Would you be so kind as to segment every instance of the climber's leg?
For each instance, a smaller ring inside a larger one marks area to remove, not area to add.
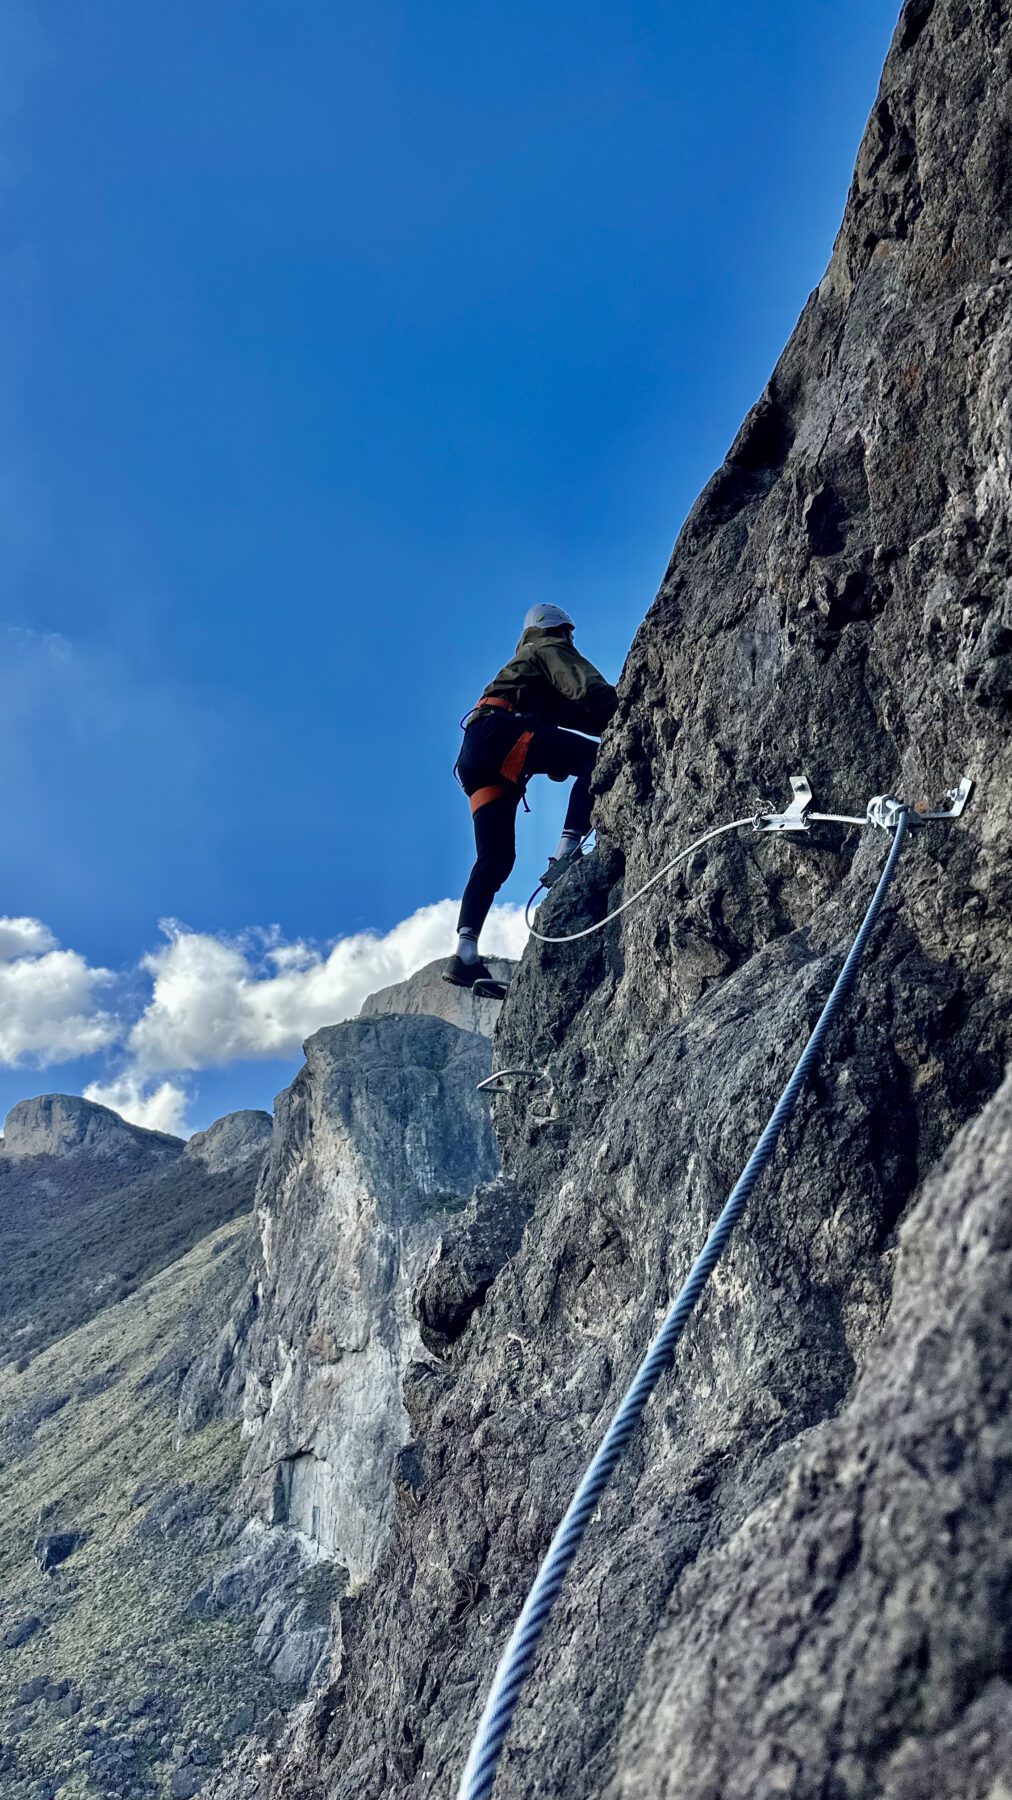
[[[473,820],[476,850],[476,859],[462,899],[458,920],[458,931],[478,938],[495,896],[512,871],[516,856],[515,824],[520,792],[514,791],[492,797],[474,811]]]
[[[443,978],[452,984],[471,988],[480,982],[486,997],[502,997],[502,993],[490,994],[488,985],[499,988],[478,953],[478,940],[495,895],[511,873],[516,858],[515,827],[520,790],[514,787],[503,793],[501,782],[494,796],[479,804],[473,815],[476,850],[476,859],[462,898],[458,921],[458,949],[445,968]],[[481,790],[473,798],[481,800]]]

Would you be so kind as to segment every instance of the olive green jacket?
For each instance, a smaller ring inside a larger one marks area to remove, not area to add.
[[[617,696],[614,687],[577,651],[566,628],[545,629],[533,627],[524,631],[514,656],[485,688],[483,695],[506,699],[517,712],[532,715],[540,721],[599,736],[617,708]]]

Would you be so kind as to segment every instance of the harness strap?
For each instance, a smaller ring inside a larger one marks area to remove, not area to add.
[[[508,781],[519,785],[523,776],[523,771],[534,734],[530,729],[521,733],[501,765],[501,773]]]
[[[492,708],[501,709],[511,713],[516,711],[514,705],[504,698],[496,696],[487,696],[483,695],[475,705],[467,711],[460,721],[461,730],[465,728],[486,708]]]
[[[503,783],[484,786],[478,789],[470,796],[470,807],[472,815],[491,802],[510,795],[510,787]]]

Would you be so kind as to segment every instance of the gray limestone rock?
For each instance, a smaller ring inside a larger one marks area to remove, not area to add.
[[[49,1676],[41,1675],[30,1679],[21,1686],[17,1693],[15,1705],[25,1706],[34,1704],[43,1697],[49,1680]]]
[[[83,1153],[124,1162],[143,1160],[151,1164],[170,1161],[183,1153],[183,1141],[168,1134],[134,1126],[108,1108],[77,1096],[51,1094],[21,1101],[6,1116],[3,1141],[5,1153],[16,1157],[37,1156],[65,1157]]]
[[[298,1542],[283,1531],[261,1531],[251,1528],[251,1542],[240,1542],[239,1549],[243,1552],[238,1561],[221,1570],[212,1581],[194,1595],[189,1606],[196,1616],[209,1617],[232,1609],[253,1614],[262,1613],[279,1594],[286,1593],[296,1585],[302,1568],[302,1559]]]
[[[182,1436],[201,1428],[216,1417],[235,1417],[241,1410],[247,1375],[248,1350],[259,1307],[260,1297],[260,1279],[253,1273],[213,1341],[201,1350],[191,1363],[182,1381],[178,1408],[179,1431]]]
[[[507,1181],[501,1179],[478,1190],[462,1215],[444,1230],[414,1292],[414,1308],[425,1348],[441,1357],[460,1336],[506,1261],[517,1251],[531,1210],[524,1195]]]
[[[195,1134],[186,1143],[184,1154],[201,1162],[212,1173],[220,1173],[242,1167],[252,1159],[265,1153],[272,1134],[272,1119],[268,1113],[256,1110],[242,1110],[223,1116],[206,1130]]]
[[[360,1013],[362,1018],[391,1014],[414,1015],[423,1014],[440,1018],[462,1029],[491,1037],[502,1010],[500,1002],[480,999],[471,991],[449,984],[442,979],[446,958],[429,963],[405,980],[377,991],[364,1001]],[[485,958],[492,977],[508,985],[517,965],[505,958]]]
[[[206,1778],[207,1771],[188,1763],[173,1772],[170,1790],[173,1800],[191,1800],[202,1791]]]
[[[298,1600],[293,1607],[284,1597],[270,1605],[254,1640],[254,1653],[276,1680],[305,1692],[318,1685],[325,1677],[330,1656],[332,1640],[330,1621],[316,1619],[304,1601]]]
[[[262,1250],[253,1278],[229,1326],[184,1384],[180,1426],[191,1430],[213,1413],[216,1390],[241,1406],[249,1445],[241,1500],[249,1513],[269,1525],[285,1526],[361,1580],[372,1571],[386,1540],[394,1503],[394,1460],[410,1432],[400,1386],[405,1369],[423,1347],[412,1308],[413,1285],[438,1239],[476,1186],[499,1168],[486,1099],[475,1090],[490,1068],[490,1047],[483,1037],[426,1014],[363,1018],[319,1032],[306,1044],[307,1066],[278,1103],[274,1138],[257,1193]]]
[[[570,1573],[513,1729],[495,1800],[784,1797],[804,1800],[1001,1800],[1012,1755],[1010,1225],[1012,1146],[1012,863],[1012,403],[1012,18],[995,0],[909,0],[902,12],[831,261],[771,379],[685,524],[659,594],[632,647],[596,776],[598,849],[552,890],[540,919],[559,933],[592,922],[706,826],[786,802],[788,774],[806,771],[825,810],[861,813],[875,792],[933,800],[965,773],[979,785],[963,821],[913,833],[858,990]],[[438,1364],[416,1355],[405,1372],[411,1431],[392,1535],[371,1582],[343,1612],[342,1666],[262,1776],[240,1766],[221,1794],[403,1800],[453,1792],[497,1657],[575,1483],[779,1094],[860,918],[886,850],[881,836],[826,827],[793,841],[746,834],[722,839],[605,932],[568,948],[532,945],[513,983],[497,1035],[497,1060],[544,1068],[543,1086],[493,1103],[506,1177],[531,1211],[530,1222],[457,1337],[441,1328]],[[420,1316],[473,1285],[462,1232],[459,1276],[427,1257],[419,1288]],[[312,1302],[307,1292],[285,1367],[305,1361]],[[275,1291],[286,1287],[286,1239],[276,1234],[268,1257]],[[285,1122],[290,1184],[296,1187],[303,1138]],[[292,1272],[327,1291],[300,1248]]]

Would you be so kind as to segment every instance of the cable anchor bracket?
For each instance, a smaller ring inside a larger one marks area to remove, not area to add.
[[[936,809],[914,807],[890,795],[873,797],[868,803],[867,820],[870,825],[889,830],[895,829],[900,813],[905,813],[909,824],[915,826],[938,821],[954,821],[962,815],[975,785],[970,777],[963,777],[958,784],[946,793],[947,806]]]
[[[789,777],[793,798],[789,807],[781,813],[759,814],[753,820],[755,831],[771,833],[788,833],[807,832],[811,826],[806,814],[813,802],[812,789],[807,777],[802,774]]]

